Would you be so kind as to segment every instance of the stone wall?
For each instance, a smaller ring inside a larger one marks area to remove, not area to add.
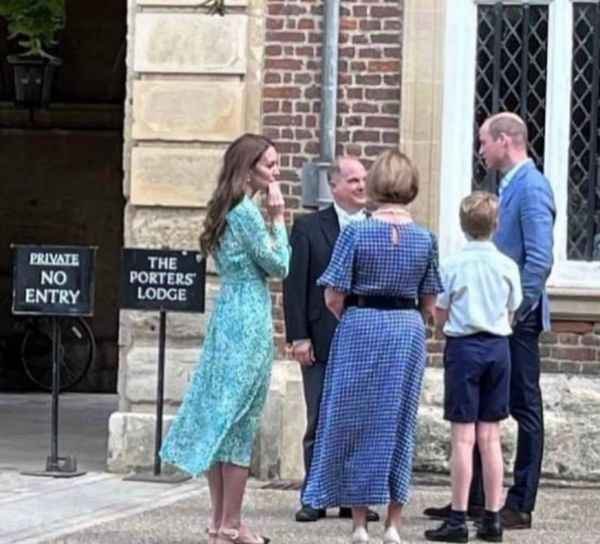
[[[196,249],[205,206],[212,192],[223,153],[228,144],[243,132],[260,130],[260,97],[264,16],[262,0],[228,0],[229,11],[226,17],[208,16],[203,0],[128,0],[127,102],[124,158],[125,172],[125,245],[131,247]],[[122,471],[149,465],[152,458],[154,431],[158,316],[150,313],[122,312],[120,325],[119,410],[110,417],[108,466],[110,470]],[[211,275],[208,286],[206,315],[169,315],[167,320],[166,413],[173,413],[181,398],[199,351],[216,288],[216,279]]]
[[[600,322],[552,321],[552,330],[541,334],[540,347],[542,376],[541,382],[544,405],[545,433],[546,442],[542,470],[545,476],[564,478],[600,480],[600,343]],[[442,358],[444,342],[440,334],[429,340],[429,363],[426,375],[420,411],[418,447],[416,465],[419,470],[447,471],[449,456],[449,424],[442,419],[443,409],[443,381]],[[503,424],[503,444],[506,462],[510,463],[515,453],[516,425],[511,419]]]

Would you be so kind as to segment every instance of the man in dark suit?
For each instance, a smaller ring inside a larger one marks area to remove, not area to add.
[[[304,449],[305,481],[310,469],[315,439],[319,408],[330,345],[338,321],[325,306],[323,289],[315,284],[329,263],[334,245],[341,228],[345,227],[349,222],[364,219],[366,202],[365,182],[366,170],[356,158],[344,157],[338,160],[332,169],[329,182],[334,203],[321,211],[299,216],[294,223],[290,239],[292,250],[289,274],[283,285],[283,295],[287,342],[291,345],[293,356],[301,365],[307,414],[307,426],[303,442]],[[316,521],[326,515],[326,511],[314,509],[307,505],[303,505],[296,515],[296,522]],[[351,517],[350,508],[340,508],[340,517]],[[375,522],[379,519],[376,512],[369,510],[368,519]]]
[[[508,492],[500,516],[504,527],[508,529],[526,529],[531,527],[541,469],[544,438],[542,399],[540,385],[540,361],[538,341],[541,330],[550,330],[550,310],[545,285],[553,264],[553,228],[556,212],[552,188],[549,182],[537,168],[527,154],[527,126],[517,114],[503,112],[492,116],[485,121],[479,130],[480,152],[488,167],[502,174],[499,187],[500,203],[498,228],[493,240],[498,249],[514,260],[519,267],[524,301],[517,311],[510,340],[511,366],[510,397],[510,413],[518,425],[517,449],[513,472],[514,482]],[[477,452],[474,457],[473,478],[469,500],[469,513],[473,518],[484,515],[481,462]],[[447,506],[440,508],[427,508],[423,513],[433,517],[448,517],[451,508]]]

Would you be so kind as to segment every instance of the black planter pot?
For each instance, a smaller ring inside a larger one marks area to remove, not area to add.
[[[45,105],[50,102],[53,83],[57,72],[62,63],[61,59],[55,57],[51,58],[27,57],[13,55],[7,57],[8,62],[13,66],[15,93],[15,102],[20,105],[34,106],[39,105]]]

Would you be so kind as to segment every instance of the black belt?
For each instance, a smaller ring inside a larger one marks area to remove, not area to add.
[[[345,304],[347,307],[354,306],[361,308],[373,308],[387,310],[402,310],[417,309],[417,305],[415,299],[409,298],[386,296],[366,296],[353,294],[346,297]]]

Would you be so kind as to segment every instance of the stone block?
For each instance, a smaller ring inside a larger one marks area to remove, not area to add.
[[[134,71],[150,73],[193,73],[244,74],[246,70],[247,28],[247,16],[242,14],[229,14],[225,17],[216,17],[203,13],[139,13],[136,18],[135,27],[134,62]]]
[[[597,417],[600,412],[600,381],[598,377],[586,376],[572,376],[563,383],[564,394],[561,408],[565,411],[574,414],[580,414],[583,416],[588,413],[590,417]]]
[[[287,368],[288,378],[285,390],[285,401],[283,407],[282,444],[281,479],[302,479],[304,475],[304,460],[302,440],[306,427],[306,409],[304,399],[303,386],[297,362],[292,362]]]
[[[205,210],[186,208],[187,209],[138,207],[127,205],[125,215],[126,225],[126,247],[157,248],[163,248],[179,250],[199,250],[199,238],[205,216]],[[209,257],[207,261],[207,273],[209,277],[207,281],[213,281],[212,275],[216,274],[216,268],[213,258]]]
[[[301,375],[298,365],[295,361],[275,361],[273,369],[271,383],[262,418],[258,438],[253,451],[252,474],[262,479],[300,479],[304,476],[302,440],[306,423],[304,401],[301,379]]]
[[[135,81],[133,85],[132,138],[140,140],[154,140],[230,142],[240,135],[244,129],[244,83],[238,80],[231,79],[226,81],[209,80],[205,81],[159,81],[149,80]]]
[[[129,207],[126,219],[128,223],[126,231],[129,235],[126,241],[128,247],[159,248],[165,248],[181,250],[198,250],[198,240],[202,227],[204,215],[201,211],[192,209],[146,208]]]
[[[600,480],[600,410],[598,395],[600,388],[600,376],[568,376],[557,374],[544,374],[541,379],[545,399],[545,430],[546,442],[542,471],[545,476],[572,479]],[[252,474],[262,479],[300,479],[303,475],[302,456],[302,438],[305,422],[305,414],[300,373],[297,363],[290,361],[275,361],[271,384],[252,461]],[[448,472],[449,448],[449,423],[444,420],[437,390],[442,373],[440,369],[426,369],[424,393],[418,416],[415,469]],[[115,413],[110,419],[109,469],[122,471],[135,466],[150,466],[155,421],[151,415]],[[133,370],[128,370],[127,397],[130,389],[129,377],[133,375],[132,386],[137,399],[143,402],[152,402],[154,393],[155,351],[134,348],[127,359],[127,365],[133,365]],[[502,442],[506,473],[510,474],[514,457],[517,432],[516,424],[511,418],[502,423]],[[181,371],[192,368],[197,351],[180,356],[181,350],[176,355]],[[183,389],[185,380],[178,378]]]
[[[434,368],[436,369],[430,368],[424,375],[421,399],[421,405],[432,406],[443,406],[444,394],[444,381],[442,369]]]
[[[563,374],[544,374],[541,379],[544,402],[544,422],[545,444],[542,472],[545,476],[570,479],[600,479],[600,384],[600,378],[593,376],[567,376]],[[417,447],[415,466],[416,470],[448,471],[449,447],[449,423],[443,420],[443,412],[435,397],[428,391],[437,384],[443,371],[437,369],[427,369],[424,382],[424,392],[418,418]],[[506,473],[511,473],[516,448],[517,426],[515,421],[509,418],[502,423],[502,444]]]
[[[109,471],[123,473],[131,471],[149,470],[153,465],[154,451],[155,415],[151,414],[116,412],[109,417],[109,434],[107,467]],[[173,417],[165,416],[163,423],[163,437],[165,436]]]
[[[134,205],[176,207],[206,207],[215,187],[224,152],[220,149],[173,148],[157,147],[133,147],[131,159],[131,185],[130,202]]]
[[[158,347],[134,347],[127,353],[125,386],[122,394],[129,403],[136,404],[155,404],[156,398]],[[166,404],[174,405],[179,403],[187,387],[191,373],[198,359],[200,347],[184,349],[167,349],[165,359],[165,382],[164,399]]]
[[[278,364],[273,369],[270,387],[263,411],[259,431],[253,450],[251,466],[251,474],[260,479],[279,479],[281,471],[282,452],[281,433],[283,426],[283,408],[285,397],[286,377],[284,373],[278,371]]]

